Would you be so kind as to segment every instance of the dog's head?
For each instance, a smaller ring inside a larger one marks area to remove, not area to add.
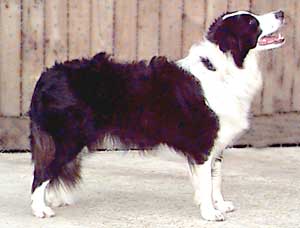
[[[284,22],[284,11],[279,11],[273,12],[262,15],[256,15],[247,11],[238,11],[225,14],[218,18],[210,27],[206,36],[208,40],[218,45],[221,51],[231,53],[235,62],[238,67],[242,67],[245,58],[250,50],[265,50],[280,47],[285,41],[284,37],[280,33],[276,33],[283,24]]]

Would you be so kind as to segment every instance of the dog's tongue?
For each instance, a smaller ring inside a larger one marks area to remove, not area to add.
[[[283,41],[284,39],[284,37],[280,34],[275,34],[273,35],[265,36],[259,39],[259,45],[266,45],[275,43],[279,43]]]

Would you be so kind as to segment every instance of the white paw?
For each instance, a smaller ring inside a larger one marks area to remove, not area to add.
[[[63,186],[54,186],[56,187],[51,187],[47,188],[45,197],[46,201],[50,206],[54,207],[58,207],[67,206],[73,204],[74,204],[74,199],[71,193],[72,192],[67,191]]]
[[[222,212],[211,207],[208,207],[208,208],[204,206],[201,206],[201,215],[203,218],[204,219],[210,221],[224,221],[225,219],[225,217],[223,213]]]
[[[216,209],[217,209],[222,212],[224,213],[228,212],[232,212],[236,209],[235,208],[232,202],[230,201],[222,201],[220,202],[215,202],[215,205]]]
[[[66,196],[64,197],[61,195],[57,193],[46,193],[46,201],[49,206],[54,207],[58,207],[67,206],[73,204],[74,204],[74,199],[70,196],[66,197]]]
[[[55,214],[53,210],[49,207],[40,205],[32,204],[31,206],[33,215],[39,218],[43,218],[56,216],[55,215]]]
[[[31,196],[32,204],[31,202],[32,213],[37,217],[42,218],[49,217],[53,217],[55,214],[53,210],[49,207],[47,207],[44,198],[45,194],[45,190],[49,182],[49,180],[44,182],[41,185],[35,189]]]
[[[49,206],[54,207],[60,207],[67,206],[73,203],[70,203],[58,198],[46,198],[46,201]]]

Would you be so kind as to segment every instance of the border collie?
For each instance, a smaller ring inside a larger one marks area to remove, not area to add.
[[[144,149],[150,149],[164,144],[187,157],[191,177],[195,191],[195,200],[199,204],[201,215],[205,220],[220,221],[225,219],[224,213],[235,210],[233,204],[223,199],[221,192],[221,175],[222,151],[238,137],[249,126],[248,117],[252,99],[263,83],[258,67],[257,56],[258,51],[281,47],[286,40],[277,31],[284,23],[284,14],[281,10],[261,15],[256,15],[247,11],[238,11],[222,15],[211,25],[203,41],[192,46],[187,57],[176,62],[170,61],[164,57],[153,57],[149,62],[117,63],[104,53],[99,53],[90,59],[74,60],[57,64],[43,72],[35,87],[30,108],[31,147],[34,166],[34,179],[32,185],[32,213],[38,217],[52,217],[54,213],[50,206],[68,205],[72,203],[72,198],[67,194],[67,190],[75,185],[80,179],[80,158],[77,156],[85,146],[89,147],[98,140],[102,140],[107,135],[114,137],[128,147],[137,146]]]

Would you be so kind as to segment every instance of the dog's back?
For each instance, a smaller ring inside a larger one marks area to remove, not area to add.
[[[105,134],[112,134],[129,146],[133,144],[142,147],[151,147],[160,143],[178,142],[178,150],[186,142],[182,139],[174,138],[176,134],[190,135],[194,139],[199,133],[199,129],[208,129],[210,125],[215,126],[217,124],[209,121],[215,117],[210,117],[199,83],[189,74],[181,69],[176,65],[162,57],[154,57],[148,65],[143,62],[139,62],[131,64],[116,64],[104,54],[100,53],[90,60],[76,60],[62,64],[57,64],[52,68],[43,73],[35,88],[32,100],[30,114],[31,120],[56,139],[66,142],[66,136],[81,145],[88,145]],[[198,142],[194,149],[198,151],[202,144]],[[179,124],[177,119],[182,120]]]

